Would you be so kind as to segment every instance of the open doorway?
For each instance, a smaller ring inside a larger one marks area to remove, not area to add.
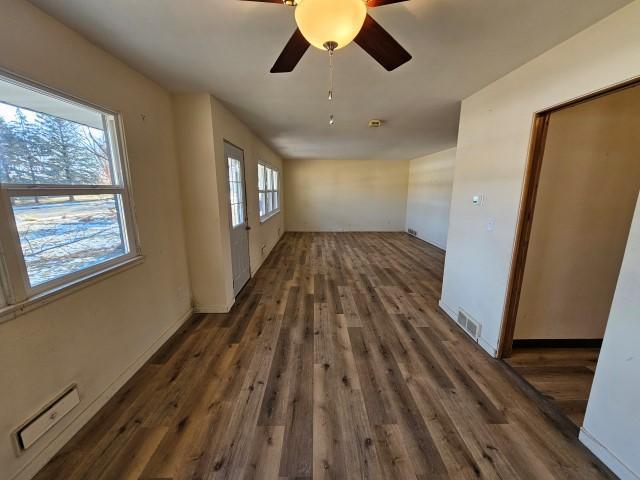
[[[578,426],[582,424],[601,342],[604,334],[640,187],[640,83],[629,84],[538,114],[535,120],[532,146],[499,354],[519,374]]]

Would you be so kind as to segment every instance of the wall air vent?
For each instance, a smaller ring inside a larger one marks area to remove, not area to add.
[[[19,454],[31,446],[75,407],[80,403],[80,399],[77,386],[73,385],[46,406],[37,414],[30,419],[15,431],[15,440]]]
[[[411,228],[408,228],[407,231],[410,235],[415,236],[417,236],[417,231]]]
[[[469,316],[470,315],[463,310],[461,308],[458,313],[457,323],[476,341],[480,338],[481,325],[475,320]]]

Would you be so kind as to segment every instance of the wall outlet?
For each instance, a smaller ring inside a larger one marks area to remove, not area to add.
[[[487,220],[486,229],[488,232],[492,232],[495,230],[496,222],[495,218],[491,217]]]

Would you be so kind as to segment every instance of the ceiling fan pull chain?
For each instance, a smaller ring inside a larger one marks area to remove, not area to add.
[[[329,86],[328,99],[330,102],[333,98],[333,54],[338,45],[335,41],[328,41],[323,44],[324,48],[328,51],[329,55]],[[334,125],[335,122],[333,114],[331,114],[329,120],[329,125]]]
[[[328,99],[330,102],[333,98],[333,49],[329,49],[329,86]],[[335,122],[333,114],[330,114],[329,121],[329,125],[332,126]]]
[[[333,98],[333,50],[329,50],[329,88],[328,99],[330,102]]]

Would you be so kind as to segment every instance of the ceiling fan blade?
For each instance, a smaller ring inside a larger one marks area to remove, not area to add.
[[[362,29],[356,37],[354,41],[369,54],[388,71],[392,71],[401,65],[411,60],[412,56],[383,28],[367,13]]]
[[[271,69],[271,73],[284,73],[293,71],[293,70],[309,47],[310,45],[308,41],[303,36],[299,29],[296,30],[284,48],[280,55]]]
[[[397,3],[408,1],[409,0],[367,0],[367,6],[371,8]]]

